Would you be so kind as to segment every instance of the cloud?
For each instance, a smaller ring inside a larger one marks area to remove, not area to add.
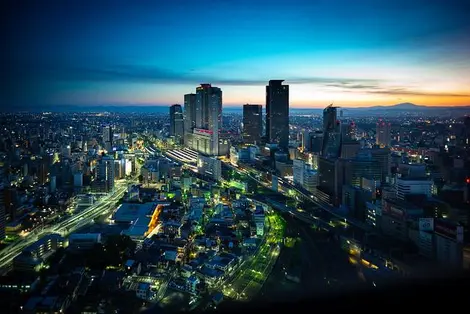
[[[450,93],[433,93],[421,91],[412,90],[404,89],[391,89],[387,90],[385,89],[383,90],[369,91],[368,93],[378,94],[393,95],[400,95],[419,96],[440,97],[470,97],[470,94]]]
[[[332,87],[348,89],[356,90],[369,89],[380,89],[380,88],[377,84],[371,85],[373,84],[358,84],[347,82],[340,82],[342,83],[337,83],[325,84],[325,86]]]
[[[380,83],[374,84],[359,84],[344,82],[339,83],[324,84],[325,86],[338,88],[343,91],[350,92],[354,92],[359,91],[362,93],[374,94],[393,95],[423,96],[436,97],[470,97],[470,94],[450,93],[434,93],[416,90],[411,89],[404,87],[397,87],[393,88],[380,86]]]
[[[11,69],[13,74],[13,82],[48,82],[82,82],[86,83],[93,82],[162,84],[189,84],[196,85],[202,83],[210,83],[215,85],[228,86],[265,86],[270,79],[278,79],[273,77],[267,77],[253,80],[240,78],[230,79],[208,75],[198,74],[192,69],[180,72],[174,71],[152,66],[128,65],[120,65],[110,64],[105,61],[101,62],[65,62],[44,62],[32,64],[17,64]],[[316,84],[339,89],[343,92],[357,92],[370,94],[440,97],[470,97],[468,94],[454,93],[433,93],[411,89],[407,87],[392,87],[385,86],[386,82],[382,80],[370,79],[362,79],[339,77],[285,77],[286,84]],[[87,64],[87,66],[79,66],[74,64]]]
[[[210,83],[216,85],[243,86],[265,86],[270,79],[284,79],[287,84],[330,84],[333,86],[356,86],[351,84],[366,84],[374,82],[377,80],[357,79],[352,78],[312,77],[286,77],[282,78],[272,77],[264,77],[259,79],[229,78],[224,78],[211,75],[197,74],[192,68],[185,71],[178,72],[152,66],[128,65],[116,65],[110,64],[105,61],[101,62],[94,61],[90,62],[83,61],[75,62],[61,60],[56,62],[52,61],[37,63],[23,63],[12,65],[10,73],[13,73],[14,80],[18,82],[27,81],[79,82],[108,82],[131,83],[172,84],[189,84]],[[88,64],[85,66],[78,66],[74,64]]]

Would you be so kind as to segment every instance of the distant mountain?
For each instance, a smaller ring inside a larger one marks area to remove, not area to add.
[[[343,109],[350,110],[402,110],[425,110],[432,107],[413,104],[414,103],[398,103],[400,104],[388,105],[380,105],[368,107],[343,107]]]
[[[430,106],[418,105],[411,103],[401,103],[393,105],[383,105],[368,107],[361,107],[357,108],[347,107],[342,108],[346,110],[359,111],[369,111],[373,110],[390,111],[395,111],[399,110],[404,111],[425,111],[448,110],[469,110],[470,106],[451,107],[443,106]]]
[[[363,108],[368,110],[373,109],[371,110],[378,109],[384,109],[403,110],[416,110],[425,109],[429,108],[426,106],[422,106],[411,103],[400,103],[398,104],[386,106],[375,106],[367,108]]]

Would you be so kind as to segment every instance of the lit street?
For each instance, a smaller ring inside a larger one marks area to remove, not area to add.
[[[4,249],[0,257],[0,269],[10,264],[15,257],[20,254],[23,249],[35,242],[45,235],[52,233],[57,233],[65,236],[92,222],[96,218],[111,210],[113,210],[115,205],[124,194],[126,191],[128,182],[124,181],[125,182],[117,182],[114,191],[110,194],[104,196],[95,203],[86,209],[70,217],[54,226],[48,228],[44,228],[37,232],[29,234],[12,245]]]
[[[275,215],[270,215],[268,218],[270,222],[270,226],[264,241],[260,245],[256,252],[246,261],[240,267],[234,277],[223,284],[223,294],[231,298],[238,300],[251,300],[260,291],[275,264],[281,250],[280,246],[277,244],[283,240],[283,228],[281,224],[279,216]]]

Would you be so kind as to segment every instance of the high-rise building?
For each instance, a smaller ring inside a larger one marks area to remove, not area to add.
[[[110,126],[107,126],[103,127],[103,142],[112,142],[113,138],[113,134],[112,127]]]
[[[244,143],[257,144],[260,142],[262,134],[262,105],[253,105],[247,104],[243,106],[243,139]]]
[[[183,113],[181,105],[177,104],[170,106],[170,136],[173,136],[178,144],[180,144],[183,138],[184,134],[184,124]]]
[[[344,128],[344,138],[347,140],[356,140],[357,127],[354,121],[351,121],[348,126]]]
[[[202,84],[196,88],[196,127],[199,128],[213,131],[214,133],[219,131],[222,126],[222,92],[220,88],[216,87],[212,87],[211,84]]]
[[[305,163],[305,161],[297,159],[295,160],[293,160],[293,180],[295,184],[303,185],[304,181]]]
[[[112,150],[113,140],[113,131],[111,126],[107,126],[103,127],[103,138],[104,146],[107,151],[111,151]]]
[[[323,114],[323,140],[322,151],[321,156],[331,158],[336,158],[340,157],[341,153],[341,126],[340,122],[337,118],[337,107],[333,107],[332,104],[324,109]]]
[[[390,146],[390,141],[391,137],[390,133],[391,129],[391,124],[386,122],[381,119],[377,122],[376,131],[376,144],[382,147],[386,147]]]
[[[228,141],[221,139],[219,134],[222,127],[222,93],[221,89],[217,87],[213,87],[209,84],[202,84],[196,88],[196,93],[194,97],[185,95],[185,106],[188,105],[188,112],[186,116],[186,126],[188,127],[194,123],[190,133],[186,135],[186,145],[203,153],[211,155],[220,155],[218,154],[228,152]],[[224,147],[227,148],[222,152],[220,149]]]
[[[276,143],[281,149],[287,149],[289,140],[289,85],[282,85],[283,80],[270,80],[268,85],[266,87],[266,138],[269,143]]]
[[[186,134],[189,134],[196,125],[196,94],[190,93],[192,94],[188,94],[184,95],[184,130]]]
[[[114,163],[114,158],[110,156],[103,156],[99,161],[97,165],[97,176],[96,178],[99,183],[103,184],[104,190],[107,192],[112,191],[114,187],[114,181],[115,177],[114,172],[115,168]]]

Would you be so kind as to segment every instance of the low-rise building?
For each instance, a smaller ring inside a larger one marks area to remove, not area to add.
[[[197,293],[198,284],[200,283],[200,279],[193,275],[186,279],[186,290],[189,292],[194,294]]]
[[[83,250],[90,249],[96,244],[98,244],[102,242],[101,234],[99,233],[74,233],[69,236],[69,248],[75,250]]]
[[[144,300],[148,301],[154,299],[156,295],[156,293],[149,283],[139,283],[139,284],[136,290],[136,296],[141,299]]]

